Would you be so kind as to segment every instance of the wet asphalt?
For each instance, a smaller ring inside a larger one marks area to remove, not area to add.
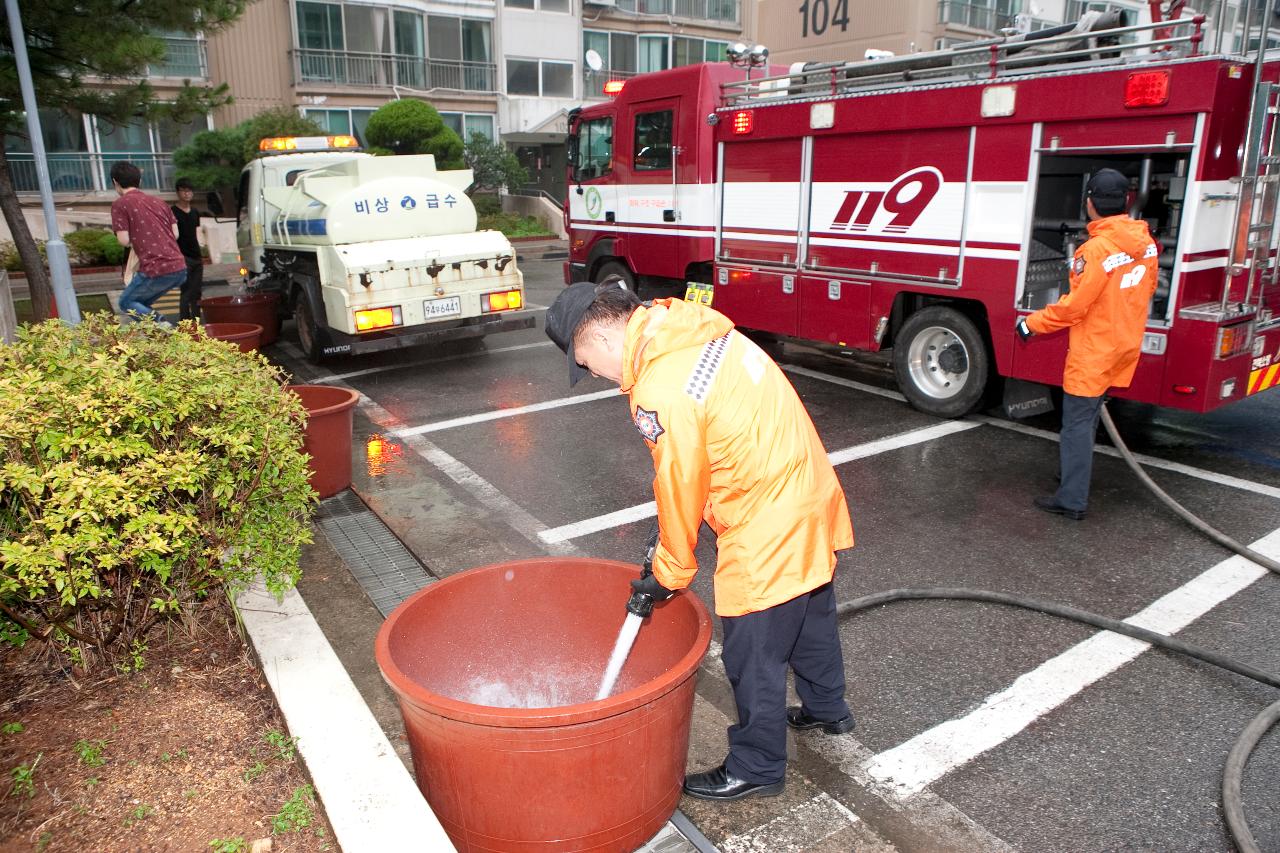
[[[320,374],[371,371],[345,380],[378,405],[382,424],[357,411],[355,490],[433,573],[442,577],[476,565],[549,553],[535,528],[555,528],[651,501],[651,461],[620,396],[428,431],[415,442],[389,435],[388,426],[420,426],[610,389],[593,378],[570,390],[562,357],[538,328],[471,343],[330,362]],[[986,424],[837,466],[853,515],[857,547],[840,555],[836,586],[841,600],[898,587],[964,586],[1021,593],[1124,619],[1227,558],[1227,553],[1187,527],[1151,498],[1118,458],[1096,456],[1089,517],[1079,524],[1032,509],[1031,497],[1053,490],[1057,444]],[[1172,654],[1149,650],[927,788],[1010,848],[1022,851],[1230,851],[1220,808],[1220,771],[1238,731],[1276,695],[1274,690]],[[885,751],[974,707],[1096,631],[1044,615],[990,605],[954,602],[893,604],[852,616],[841,625],[850,703],[859,721],[854,736],[871,754]],[[1112,403],[1119,428],[1134,451],[1263,484],[1280,487],[1280,392],[1250,399],[1211,415],[1191,415],[1138,404]],[[895,400],[792,372],[792,379],[830,452],[941,422]],[[1180,637],[1269,671],[1280,672],[1280,578],[1265,576],[1193,622]],[[1278,499],[1168,471],[1152,475],[1174,497],[1236,538],[1248,542],[1280,528]],[[1280,850],[1280,735],[1271,733],[1258,748],[1244,778],[1245,810],[1263,850]],[[886,389],[894,386],[883,356],[849,357],[787,344],[777,352],[780,362]],[[779,809],[764,800],[712,807],[687,800],[681,806],[717,844],[769,821]],[[583,555],[636,562],[652,521],[645,519],[575,538],[568,547]],[[834,784],[845,777],[812,749],[798,749],[788,783],[820,789],[857,812],[858,799]],[[898,849],[930,850],[931,830],[894,817],[891,805],[863,820]],[[529,302],[546,306],[562,285],[558,260],[524,264]],[[698,692],[726,717],[733,712],[716,662],[706,663]],[[714,539],[704,527],[694,591],[711,605]],[[695,727],[696,755],[723,755],[722,732]],[[481,498],[466,470],[482,479],[499,497]],[[285,356],[282,361],[304,378],[315,373]],[[1052,414],[1029,423],[1056,432]],[[360,649],[338,649],[344,660],[362,660]]]

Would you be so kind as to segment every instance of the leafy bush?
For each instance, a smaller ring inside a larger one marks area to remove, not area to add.
[[[260,113],[234,127],[196,133],[191,141],[175,150],[173,155],[177,177],[189,179],[196,187],[213,190],[236,187],[242,167],[257,154],[260,140],[265,137],[298,135],[303,136],[328,135],[317,123],[288,108],[277,108]]]
[[[12,272],[24,270],[23,264],[15,243],[11,241],[0,241],[0,262],[6,270]],[[45,241],[35,240],[42,259],[46,257],[46,248]]]
[[[477,216],[482,217],[491,216],[502,213],[502,206],[501,199],[495,195],[485,193],[473,195],[471,199],[476,210]]]
[[[497,190],[502,187],[521,187],[529,181],[528,173],[511,150],[479,133],[473,133],[467,143],[463,156],[468,167],[473,169],[474,177],[473,189],[477,192],[485,190]]]
[[[125,250],[111,231],[104,229],[85,228],[68,233],[64,238],[73,262],[88,265],[118,265],[123,262]]]
[[[413,154],[431,154],[435,156],[437,168],[442,170],[466,168],[462,158],[463,144],[457,133],[445,125],[437,110],[425,102],[412,99],[392,100],[376,110],[369,118],[365,132],[369,145],[389,150],[398,155]]]
[[[161,329],[149,322],[120,327],[111,316],[94,315],[75,328],[55,321],[23,328],[18,343],[0,349],[0,636],[16,643],[32,638],[54,643],[75,662],[88,666],[92,651],[120,661],[139,648],[146,631],[161,617],[191,614],[198,602],[221,587],[240,588],[261,572],[269,589],[279,595],[297,581],[300,546],[310,540],[309,518],[314,498],[302,449],[302,408],[295,396],[280,389],[280,372],[259,356],[247,357],[230,344]]]
[[[551,236],[551,232],[534,216],[523,216],[512,213],[501,213],[478,217],[477,230],[491,229],[500,231],[508,237],[545,236]]]

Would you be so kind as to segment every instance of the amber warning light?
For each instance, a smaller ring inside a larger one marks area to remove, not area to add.
[[[482,303],[482,308],[485,313],[519,309],[523,306],[522,290],[509,290],[489,293]]]
[[[606,82],[603,87],[604,94],[611,96],[615,96],[623,90],[625,83],[623,80],[612,80]]]
[[[355,314],[356,327],[358,332],[372,331],[378,329],[402,325],[401,307],[397,306],[357,310]]]
[[[753,111],[749,110],[735,112],[732,119],[732,127],[734,134],[747,134],[751,132],[753,128]]]
[[[260,152],[272,153],[294,151],[308,151],[358,148],[360,143],[351,135],[334,135],[332,136],[295,137],[270,137],[262,139],[259,144]]]
[[[1163,106],[1169,102],[1170,72],[1166,70],[1130,73],[1126,81],[1124,99],[1124,107],[1142,107]]]

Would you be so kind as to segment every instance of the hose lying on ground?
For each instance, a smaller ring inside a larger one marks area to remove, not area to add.
[[[896,589],[864,596],[838,605],[837,616],[842,618],[870,608],[901,601],[920,600],[967,600],[1018,607],[1090,625],[1181,653],[1269,686],[1280,688],[1280,678],[1222,655],[1153,631],[1070,606],[1020,595],[975,589],[938,587]],[[1280,721],[1280,701],[1266,708],[1248,724],[1231,749],[1223,773],[1222,789],[1224,818],[1233,842],[1241,853],[1263,853],[1247,823],[1242,803],[1241,784],[1245,766],[1260,739]],[[1115,446],[1129,467],[1152,493],[1186,522],[1226,548],[1280,575],[1280,564],[1238,542],[1192,514],[1166,493],[1147,475],[1122,440],[1104,404],[1101,410],[1101,418]]]

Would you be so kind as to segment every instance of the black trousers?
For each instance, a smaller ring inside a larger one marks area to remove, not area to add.
[[[203,260],[186,259],[187,276],[185,282],[181,285],[179,305],[179,320],[198,319],[200,315],[200,304],[203,280]]]
[[[1083,511],[1087,509],[1096,434],[1102,406],[1107,396],[1085,397],[1064,393],[1063,398],[1062,423],[1060,434],[1060,485],[1054,498],[1058,504],[1069,509]]]
[[[728,729],[729,751],[725,766],[734,776],[756,784],[771,784],[784,778],[787,755],[786,746],[787,668],[794,670],[796,691],[806,712],[819,719],[833,722],[851,713],[844,699],[845,677],[838,631],[833,585],[829,583],[789,601],[758,612],[736,617],[723,617],[724,641],[722,659],[734,692],[739,721]]]

